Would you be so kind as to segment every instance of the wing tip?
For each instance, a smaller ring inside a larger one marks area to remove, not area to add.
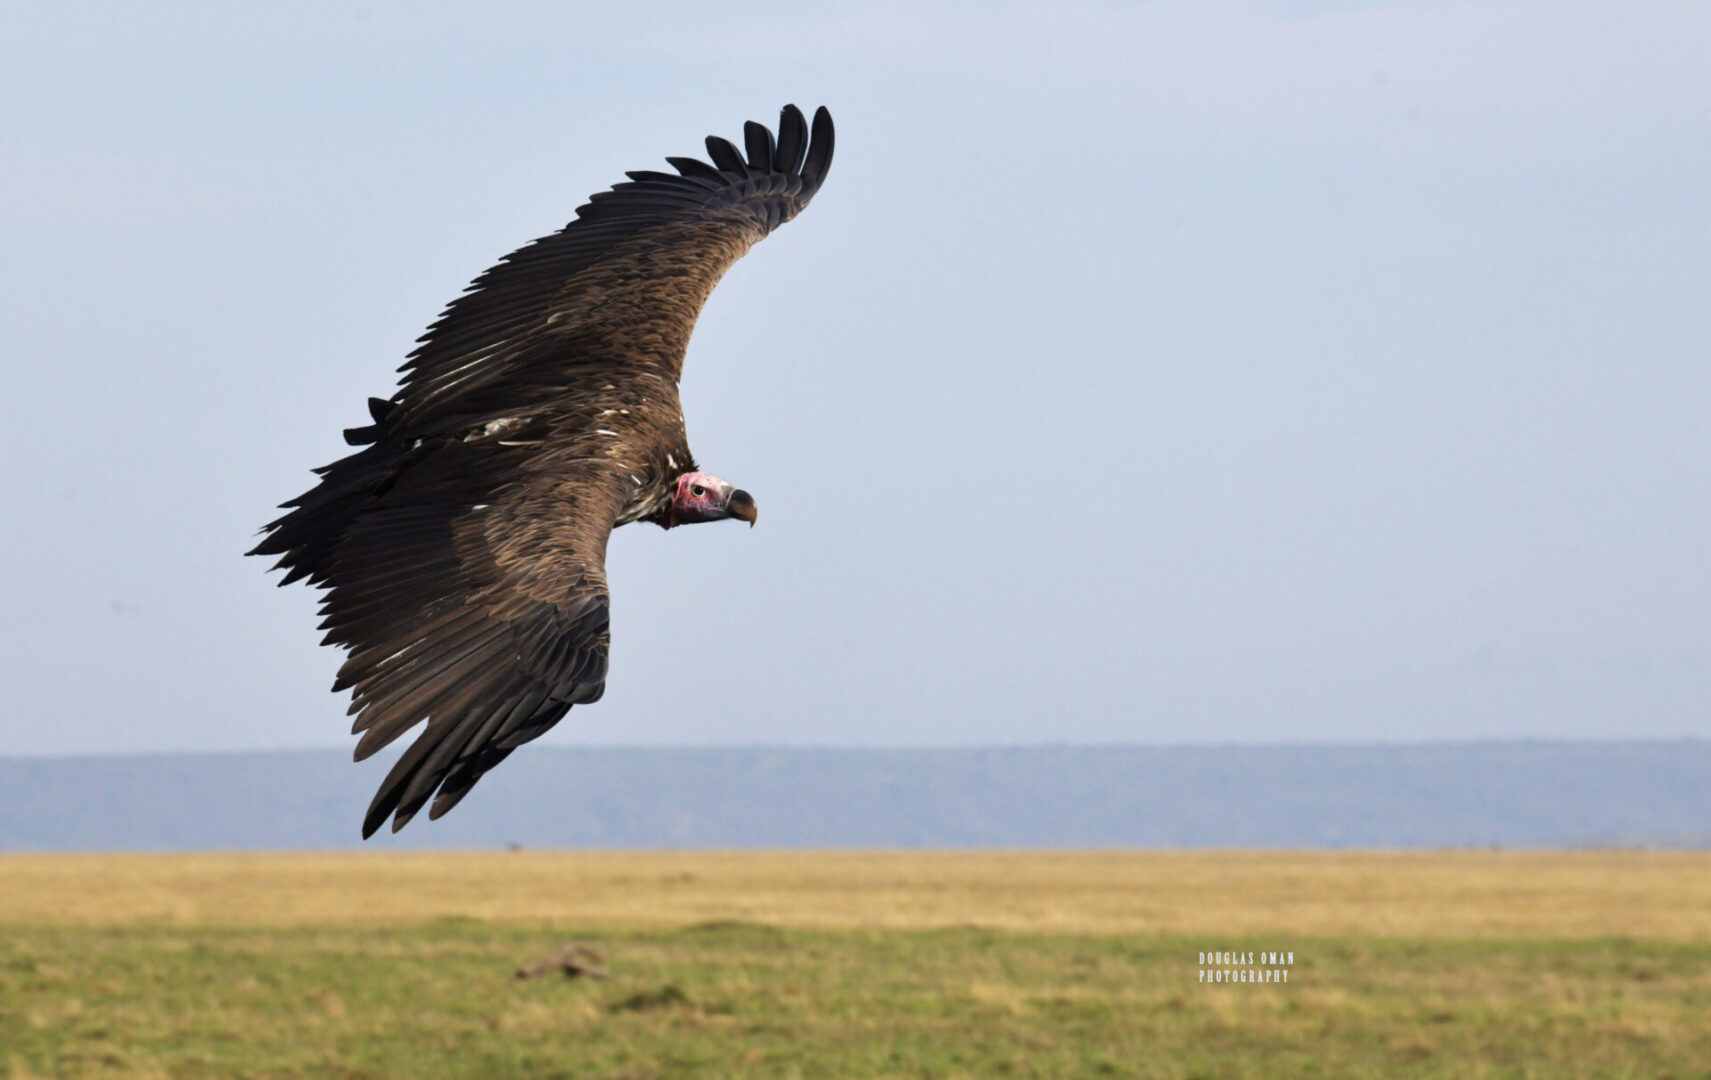
[[[758,121],[745,121],[743,154],[732,142],[717,135],[706,136],[705,143],[711,164],[693,158],[670,158],[666,159],[681,175],[710,180],[717,178],[727,182],[732,174],[740,176],[779,174],[801,177],[811,192],[822,182],[831,164],[835,142],[835,129],[829,109],[823,105],[815,109],[811,123],[797,105],[788,102],[780,109],[777,133]]]
[[[801,169],[804,181],[813,189],[817,189],[823,181],[832,161],[835,142],[835,130],[831,115],[826,106],[822,105],[816,109],[812,122],[807,155]]]
[[[749,170],[741,155],[730,141],[716,135],[708,135],[704,141],[708,153],[714,167],[723,173],[730,173],[739,176],[746,176]]]
[[[776,151],[776,141],[774,135],[765,125],[751,120],[744,123],[744,141],[749,172],[760,175],[767,175],[774,171],[774,159]]]

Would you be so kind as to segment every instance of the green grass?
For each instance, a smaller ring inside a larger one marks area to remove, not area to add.
[[[447,918],[404,928],[102,927],[15,925],[0,930],[0,1075],[12,1077],[484,1077],[1177,1077],[1711,1077],[1711,943],[1622,940],[1237,939],[976,929],[784,929],[728,923],[663,930],[561,931]],[[1205,987],[1195,981],[1199,949],[1294,949],[1290,984]],[[550,954],[569,939],[604,949],[612,980],[515,979],[514,968]]]

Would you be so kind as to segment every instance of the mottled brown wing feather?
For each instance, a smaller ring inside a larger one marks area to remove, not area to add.
[[[545,732],[574,705],[596,701],[603,691],[609,644],[604,548],[629,489],[630,479],[606,461],[587,459],[543,470],[525,449],[448,443],[405,472],[347,530],[325,570],[332,587],[323,601],[325,641],[351,649],[334,689],[353,687],[353,733],[362,734],[355,757],[365,759],[426,719],[426,726],[384,779],[363,824],[366,838],[391,815],[395,831],[407,823],[438,790],[430,817],[444,814],[490,769],[517,747]],[[489,486],[495,477],[508,478],[496,491]]]
[[[447,432],[507,408],[576,395],[610,376],[614,365],[643,366],[677,382],[691,331],[705,300],[724,272],[766,233],[794,217],[817,193],[833,156],[834,130],[826,109],[816,110],[811,135],[800,111],[789,105],[781,112],[779,141],[746,135],[751,157],[747,162],[729,142],[710,136],[706,145],[717,167],[685,157],[667,159],[679,173],[631,172],[629,181],[592,197],[566,228],[509,254],[451,303],[406,362],[395,421],[420,434]]]

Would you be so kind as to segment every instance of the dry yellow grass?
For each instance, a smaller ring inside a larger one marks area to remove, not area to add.
[[[1151,852],[1071,853],[523,852],[516,853],[92,855],[0,856],[0,924],[306,926],[392,925],[453,917],[522,924],[640,929],[729,920],[818,928],[909,928],[974,925],[1018,930],[1205,934],[1215,942],[1238,935],[1524,938],[1630,937],[1689,942],[1711,941],[1711,854],[1616,852],[1509,853]]]

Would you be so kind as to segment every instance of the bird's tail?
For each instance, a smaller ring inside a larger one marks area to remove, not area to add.
[[[387,437],[387,418],[396,405],[392,402],[370,397],[369,406],[373,424],[344,431],[346,442],[364,449],[314,471],[322,478],[312,489],[280,506],[291,511],[265,526],[265,537],[247,555],[272,555],[280,557],[274,568],[286,570],[281,586],[307,577],[313,585],[325,584],[328,560],[344,533],[374,497],[384,492],[394,479],[403,449]]]

